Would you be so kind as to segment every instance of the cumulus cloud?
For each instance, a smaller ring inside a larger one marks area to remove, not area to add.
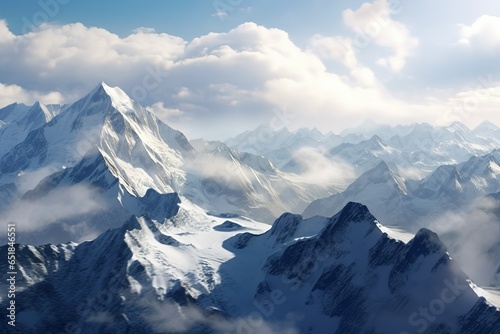
[[[228,137],[274,118],[272,110],[283,109],[295,117],[287,126],[293,129],[304,126],[336,131],[357,125],[362,119],[371,118],[383,123],[439,122],[443,117],[443,110],[452,104],[445,98],[424,99],[413,103],[394,97],[376,76],[374,71],[358,59],[359,48],[356,37],[314,36],[307,47],[301,48],[292,41],[286,31],[266,28],[250,22],[242,24],[228,32],[212,33],[186,41],[181,38],[157,32],[147,28],[138,28],[128,36],[121,37],[104,29],[85,26],[79,23],[63,25],[43,24],[37,30],[18,36],[11,33],[5,21],[0,21],[1,36],[0,41],[0,103],[6,104],[18,101],[30,103],[36,99],[46,102],[72,102],[85,95],[100,81],[119,86],[141,104],[148,106],[163,119],[191,136],[202,136],[215,139]],[[400,70],[416,45],[416,40],[401,23],[394,20],[387,1],[378,0],[354,10],[345,10],[344,17],[346,24],[353,29],[364,29],[374,15],[379,15],[384,25],[380,32],[370,37],[375,44],[392,50],[393,54],[381,62],[396,70]],[[349,75],[334,73],[324,64],[328,60],[334,60],[346,67]],[[489,111],[478,108],[477,117],[488,115]]]
[[[461,30],[459,43],[472,48],[476,48],[482,50],[491,51],[500,48],[500,17],[488,15],[482,15],[474,22],[470,26],[464,25],[460,25]]]
[[[349,69],[351,75],[359,84],[369,86],[375,85],[378,82],[372,70],[365,66],[363,66],[358,62],[354,42],[351,38],[341,37],[342,36],[327,37],[319,35],[314,35],[310,42],[310,50],[320,57],[322,59],[332,59],[337,61]]]
[[[43,93],[36,90],[27,90],[15,84],[8,85],[0,83],[0,106],[4,106],[10,104],[14,102],[23,103],[30,105],[37,101],[43,101],[47,104],[56,104],[61,103],[65,100],[61,93],[57,92],[47,92]]]
[[[0,75],[5,84],[10,84],[14,83],[28,90],[49,89],[64,93],[66,98],[72,99],[83,94],[102,80],[121,83],[131,88],[129,80],[133,80],[137,84],[142,84],[144,78],[148,73],[148,66],[163,69],[168,67],[183,53],[185,42],[180,38],[164,34],[158,34],[146,29],[139,29],[129,36],[122,38],[104,29],[87,27],[80,23],[59,26],[44,23],[37,30],[23,35],[7,38],[1,38],[0,43]],[[8,30],[5,20],[0,22],[0,30]],[[73,90],[67,91],[70,86]]]
[[[361,48],[367,47],[372,41],[379,46],[391,49],[394,55],[379,59],[377,64],[388,67],[394,71],[401,71],[405,64],[407,57],[411,55],[413,51],[418,45],[418,39],[412,35],[404,24],[391,18],[394,14],[402,10],[401,5],[394,6],[394,3],[387,0],[377,0],[372,3],[365,3],[359,8],[355,10],[348,9],[343,12],[343,17],[344,23],[355,31]]]

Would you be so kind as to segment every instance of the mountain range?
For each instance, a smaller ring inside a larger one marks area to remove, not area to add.
[[[11,333],[441,333],[500,333],[500,129],[487,121],[472,130],[460,123],[437,127],[425,124],[391,126],[368,122],[338,134],[324,134],[316,129],[291,130],[266,124],[225,141],[189,140],[183,133],[172,128],[128,96],[123,90],[100,83],[88,94],[71,105],[13,104],[0,110],[0,225],[16,224],[16,327],[0,324]],[[0,253],[6,259],[10,248],[2,235]],[[8,291],[10,281],[0,280],[0,291]],[[0,308],[6,309],[10,300],[0,295]],[[5,260],[0,265],[3,274],[12,271]]]
[[[460,270],[435,233],[424,229],[411,236],[395,232],[379,223],[363,205],[350,202],[332,218],[320,217],[305,219],[298,215],[284,214],[270,227],[241,217],[230,218],[210,216],[183,199],[175,215],[160,223],[147,217],[132,217],[120,228],[108,231],[91,242],[38,246],[16,246],[20,276],[16,301],[19,305],[16,326],[12,333],[46,332],[50,333],[79,331],[85,333],[141,333],[187,332],[193,333],[248,332],[267,332],[280,333],[294,330],[301,333],[335,332],[340,333],[398,333],[405,332],[498,333],[500,317],[498,295],[478,287]],[[1,263],[0,270],[7,271],[6,263]],[[3,255],[7,252],[5,245],[0,251]],[[1,288],[7,288],[2,280]]]

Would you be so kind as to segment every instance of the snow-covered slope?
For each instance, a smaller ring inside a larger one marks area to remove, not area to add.
[[[2,156],[20,142],[25,139],[26,135],[31,131],[47,123],[59,113],[64,106],[62,105],[46,105],[38,102],[31,106],[27,106],[23,104],[19,104],[15,103],[0,109],[0,141],[2,144],[0,148],[0,157]]]
[[[422,201],[412,198],[408,191],[406,181],[400,176],[382,160],[377,166],[364,173],[344,191],[326,198],[315,200],[305,209],[303,215],[308,218],[315,215],[330,216],[337,212],[349,202],[355,201],[356,202],[365,203],[383,223],[391,222],[393,224],[409,228],[419,220],[423,216],[433,212],[434,211],[424,210]]]
[[[285,211],[301,212],[313,199],[332,193],[331,187],[319,185],[294,179],[293,176],[279,170],[265,157],[246,152],[242,152],[229,148],[225,143],[214,141],[195,140],[192,143],[196,150],[194,157],[186,161],[187,181],[183,188],[183,195],[194,200],[198,204],[212,211],[237,213],[261,220],[268,220],[272,217],[276,217]]]
[[[116,172],[121,177],[131,193],[142,195],[150,188],[163,192],[171,192],[182,183],[183,174],[179,169],[182,164],[181,154],[185,154],[192,150],[187,140],[181,133],[170,128],[161,122],[151,113],[134,102],[120,88],[112,88],[102,83],[95,88],[90,94],[66,108],[63,112],[41,127],[29,133],[28,137],[0,159],[0,172],[7,174],[49,166],[61,169],[65,166],[75,166],[89,150],[96,146],[116,168]],[[153,171],[156,173],[145,174],[144,169]]]
[[[492,125],[484,124],[473,131],[469,130],[465,125],[456,122],[447,127],[434,127],[425,123],[399,128],[379,125],[374,128],[381,130],[369,139],[355,144],[342,144],[328,151],[332,157],[339,157],[353,165],[360,174],[373,167],[381,160],[397,166],[401,174],[408,178],[419,180],[428,175],[440,166],[460,163],[467,160],[473,156],[486,154],[495,148],[499,148],[500,132],[495,131]],[[361,133],[372,133],[369,131]]]
[[[337,215],[333,216],[318,234],[310,238],[300,239],[276,251],[264,264],[265,278],[258,286],[254,299],[264,304],[281,290],[286,297],[286,304],[275,307],[276,311],[273,316],[281,320],[294,313],[299,332],[322,333],[388,333],[419,332],[434,333],[438,332],[459,333],[498,333],[499,309],[491,306],[475,293],[469,280],[447,253],[446,249],[433,232],[422,228],[408,244],[398,240],[383,232],[380,225],[364,206],[350,202]],[[260,236],[248,244],[249,251],[259,243]],[[299,319],[315,319],[312,321],[303,321]]]
[[[481,156],[473,156],[468,161],[455,165],[444,165],[439,167],[436,171],[420,182],[411,184],[413,191],[417,197],[430,199],[438,204],[447,207],[462,207],[476,198],[500,191],[500,151],[494,150],[488,154]]]
[[[16,204],[19,208],[37,206],[31,203],[45,203],[44,198],[58,198],[58,194],[65,194],[66,189],[76,188],[77,192],[89,192],[93,202],[99,203],[98,207],[80,212],[71,213],[58,217],[56,213],[51,220],[42,223],[36,219],[30,222],[30,228],[19,235],[19,242],[34,244],[62,242],[68,240],[78,241],[88,239],[96,236],[111,228],[116,228],[121,226],[126,218],[133,214],[137,216],[146,215],[159,221],[173,216],[177,211],[177,205],[179,198],[176,193],[159,193],[153,189],[148,189],[144,195],[139,196],[129,193],[120,178],[113,174],[115,168],[113,164],[109,162],[98,148],[94,148],[78,163],[74,166],[55,173],[42,180],[34,189],[26,192]],[[3,218],[7,220],[16,221],[17,210]],[[89,205],[83,201],[74,206],[84,206]],[[49,207],[55,203],[46,203]]]
[[[328,152],[327,156],[331,159],[341,159],[351,164],[359,175],[364,172],[376,166],[380,160],[398,166],[400,174],[410,179],[420,179],[428,175],[438,167],[445,164],[457,164],[467,160],[474,155],[484,155],[492,150],[500,147],[500,129],[490,122],[484,122],[473,130],[468,129],[463,123],[456,122],[448,126],[432,126],[426,123],[397,126],[378,124],[372,121],[367,121],[356,128],[344,130],[338,135],[332,133],[325,135],[316,130],[300,129],[292,132],[285,127],[273,130],[271,127],[263,125],[251,131],[247,131],[226,141],[229,146],[238,150],[265,156],[285,172],[296,172],[295,154],[302,148],[314,148]]]
[[[294,153],[301,148],[306,147],[312,147],[317,148],[322,147],[327,148],[342,143],[340,136],[333,134],[329,134],[325,135],[316,129],[309,129],[303,128],[292,132],[285,127],[274,129],[267,125],[262,125],[253,130],[245,132],[233,138],[227,139],[225,142],[228,146],[242,152],[247,152],[258,155],[262,155],[269,159],[275,165],[280,168],[284,167],[293,157]]]
[[[20,278],[16,297],[17,321],[11,333],[25,333],[35,330],[48,333],[79,330],[85,333],[150,333],[179,332],[200,333],[281,332],[291,330],[301,333],[399,333],[403,332],[499,333],[500,312],[493,293],[476,287],[459,269],[435,234],[425,229],[410,237],[381,226],[364,205],[349,203],[333,218],[315,217],[306,220],[297,215],[283,214],[271,227],[240,217],[223,217],[207,216],[204,212],[184,199],[176,215],[161,223],[145,217],[129,219],[121,228],[108,231],[93,241],[85,243],[41,246],[16,246]],[[0,263],[0,270],[7,271],[6,263]],[[1,296],[0,306],[5,307],[5,297]],[[0,288],[4,290],[6,282],[1,281]],[[8,249],[4,246],[0,250],[3,255]]]
[[[228,217],[207,216],[204,211],[184,198],[175,215],[160,223],[147,217],[132,217],[120,228],[108,231],[92,241],[79,244],[48,245],[35,247],[16,245],[19,277],[17,283],[17,324],[12,333],[24,333],[32,331],[51,333],[67,330],[69,324],[73,330],[79,329],[83,333],[123,333],[130,332],[155,333],[164,332],[156,326],[166,326],[171,329],[176,327],[169,322],[182,314],[175,310],[180,304],[185,306],[190,302],[203,307],[203,299],[222,281],[218,271],[221,264],[235,255],[222,247],[224,240],[238,233],[248,231],[258,234],[268,229],[269,225],[258,223],[243,217],[230,217],[231,221],[239,225],[240,229],[219,229],[221,225],[227,224]],[[197,320],[178,319],[187,323]],[[5,282],[0,282],[0,288],[5,289]],[[0,249],[1,254],[7,250],[6,246]],[[5,295],[0,299],[5,303]],[[5,321],[0,326],[6,327]]]
[[[448,210],[466,210],[473,201],[488,194],[500,191],[500,154],[496,149],[483,156],[473,156],[468,161],[455,165],[442,165],[424,179],[420,180],[407,180],[399,175],[398,166],[391,167],[383,161],[373,168],[364,173],[344,191],[312,202],[302,213],[307,217],[315,215],[331,215],[350,201],[365,203],[382,222],[388,221],[411,230],[417,229],[423,222],[425,217],[434,217],[444,213]]]
[[[377,134],[368,139],[356,144],[344,143],[330,150],[329,155],[333,157],[339,157],[353,165],[358,172],[361,173],[366,171],[378,165],[382,161],[389,161],[401,165],[404,163],[403,159],[400,157],[402,153],[387,145]]]

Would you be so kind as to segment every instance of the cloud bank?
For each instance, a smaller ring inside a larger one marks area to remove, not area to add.
[[[492,69],[490,77],[477,80],[475,85],[443,94],[438,90],[407,92],[410,98],[395,95],[380,75],[381,71],[394,74],[403,80],[412,72],[407,62],[422,54],[419,38],[400,19],[400,8],[385,0],[377,0],[353,9],[345,9],[342,15],[345,26],[352,33],[345,35],[313,35],[307,45],[300,46],[294,43],[286,31],[246,22],[227,32],[206,34],[190,41],[146,28],[138,28],[124,38],[106,30],[77,23],[64,25],[42,24],[38,29],[23,35],[13,35],[5,20],[0,20],[0,104],[5,105],[14,101],[33,103],[36,99],[46,103],[66,103],[74,101],[88,92],[100,81],[121,87],[136,100],[147,106],[166,122],[192,136],[206,136],[210,138],[223,139],[269,120],[275,109],[285,110],[295,116],[290,125],[291,129],[305,126],[337,131],[357,124],[367,117],[388,124],[420,122],[442,125],[458,120],[473,126],[485,119],[500,123],[497,111],[500,74]],[[456,59],[471,60],[471,49],[485,53],[498,49],[500,41],[495,31],[500,31],[500,17],[481,16],[471,25],[461,25],[457,31],[456,44],[452,46]],[[365,56],[374,54],[372,61],[368,62]],[[366,46],[360,47],[364,37]]]

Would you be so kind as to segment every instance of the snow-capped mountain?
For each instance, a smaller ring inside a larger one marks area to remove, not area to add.
[[[292,132],[285,127],[274,129],[269,126],[263,125],[251,131],[247,131],[225,142],[232,148],[264,156],[285,172],[301,173],[300,164],[296,155],[303,148],[316,149],[327,158],[337,162],[341,161],[352,165],[358,176],[377,165],[382,160],[397,166],[400,174],[409,179],[419,180],[430,174],[441,165],[457,164],[467,160],[471,157],[486,154],[492,150],[500,147],[500,132],[496,126],[489,122],[484,122],[473,130],[468,129],[463,123],[456,122],[448,126],[432,126],[426,123],[397,126],[382,125],[371,121],[366,121],[357,128],[343,130],[339,135],[331,133],[325,135],[316,130],[300,129]]]
[[[473,156],[486,154],[492,150],[499,147],[500,132],[495,132],[493,127],[486,124],[473,131],[469,130],[465,125],[457,122],[447,127],[434,127],[426,123],[409,126],[403,129],[409,130],[407,134],[401,135],[406,132],[396,128],[392,131],[383,127],[376,127],[385,130],[380,132],[387,139],[383,139],[375,133],[370,139],[354,144],[345,143],[333,148],[329,152],[329,156],[340,158],[354,166],[358,172],[362,173],[376,166],[380,160],[397,165],[400,172],[405,177],[418,180],[428,175],[440,166],[445,165],[457,164],[467,160]],[[392,133],[402,133],[388,137]]]
[[[366,139],[370,138],[376,135],[386,140],[392,137],[397,136],[404,136],[410,133],[417,124],[390,126],[392,125],[382,124],[378,123],[370,119],[367,119],[358,126],[353,128],[347,128],[340,132],[340,136],[342,137],[355,135],[362,136]]]
[[[45,105],[39,102],[30,107],[23,104],[15,103],[0,109],[0,141],[2,144],[0,148],[0,157],[1,157],[16,145],[25,139],[27,134],[31,131],[47,123],[59,113],[64,106],[62,105]]]
[[[340,136],[331,133],[326,135],[315,129],[309,129],[303,128],[293,132],[283,126],[275,129],[267,125],[262,125],[253,130],[245,132],[233,138],[227,139],[225,142],[228,146],[242,152],[247,152],[267,157],[275,165],[280,168],[284,166],[293,158],[294,152],[303,147],[322,147],[327,148],[342,143]]]
[[[483,284],[498,285],[500,276],[495,273],[500,264],[498,237],[500,230],[499,220],[500,214],[497,209],[500,205],[487,200],[488,194],[500,192],[499,152],[495,150],[489,154],[479,157],[474,156],[467,161],[457,165],[443,165],[426,178],[420,181],[406,180],[399,175],[396,169],[382,162],[376,167],[364,173],[344,191],[326,198],[315,200],[306,209],[302,215],[309,217],[316,215],[330,216],[352,200],[364,203],[383,223],[410,231],[416,231],[423,227],[434,229],[442,232],[442,239],[449,249],[459,255],[458,260],[463,262],[464,268],[469,275]],[[496,235],[496,239],[489,240]]]
[[[473,156],[468,161],[455,165],[443,165],[422,181],[412,185],[415,195],[421,198],[429,199],[447,207],[453,204],[457,207],[463,206],[476,198],[500,191],[500,152],[494,149],[492,152],[483,156]]]
[[[57,243],[66,240],[78,240],[91,238],[96,236],[108,229],[121,227],[124,221],[133,214],[139,216],[147,214],[151,218],[161,221],[174,215],[180,197],[175,193],[159,193],[153,189],[148,189],[144,195],[138,196],[130,193],[119,177],[115,176],[112,163],[108,162],[100,150],[95,148],[74,166],[55,173],[45,178],[32,190],[25,193],[15,205],[21,207],[30,207],[31,203],[44,203],[46,198],[57,198],[59,193],[65,194],[65,189],[76,189],[81,192],[89,192],[98,206],[91,209],[62,216],[43,223],[37,227],[37,220],[32,221],[32,232],[26,231],[20,235],[19,242],[36,244],[47,243]],[[16,220],[17,209],[9,217],[12,221]],[[89,205],[84,202],[75,204],[82,206]]]
[[[413,230],[418,219],[435,211],[424,210],[422,201],[412,198],[407,186],[406,180],[399,175],[384,161],[380,161],[378,165],[364,173],[358,178],[344,191],[340,193],[332,195],[326,198],[315,200],[304,210],[303,215],[306,217],[311,217],[317,215],[326,216],[330,216],[337,212],[349,202],[356,202],[365,203],[372,212],[384,223],[389,222]]]
[[[438,127],[434,127],[426,123],[417,124],[409,134],[405,136],[398,136],[390,138],[386,143],[399,150],[412,153],[411,162],[416,163],[425,162],[434,160],[440,164],[454,164],[462,162],[474,155],[483,155],[498,147],[498,137],[491,137],[486,134],[479,136],[460,122],[456,122],[448,126]]]
[[[378,135],[374,135],[370,139],[362,141],[356,144],[348,143],[344,143],[332,149],[328,152],[331,157],[338,157],[348,162],[354,166],[358,172],[362,173],[378,165],[382,161],[390,161],[390,162],[402,164],[401,152],[387,145]]]
[[[300,181],[281,171],[270,161],[266,157],[246,152],[240,152],[228,147],[224,142],[196,140],[191,142],[196,150],[196,156],[186,161],[187,180],[182,194],[208,209],[220,212],[232,212],[265,221],[272,217],[276,217],[285,211],[301,211],[309,204],[311,199],[316,198],[322,194],[332,194],[331,187],[324,186]],[[203,192],[198,191],[203,188]]]
[[[488,121],[483,121],[483,122],[473,129],[473,131],[477,136],[489,139],[496,139],[500,138],[500,128],[496,125]]]
[[[145,217],[129,219],[121,228],[107,231],[95,240],[78,244],[47,245],[38,247],[17,245],[19,279],[16,297],[17,313],[16,327],[9,330],[13,333],[77,331],[88,333],[152,333],[175,332],[203,333],[282,332],[292,330],[301,333],[414,333],[499,333],[500,312],[497,292],[484,290],[474,285],[451,258],[436,234],[423,228],[415,236],[398,233],[380,224],[362,204],[349,203],[337,214],[330,218],[320,217],[305,219],[298,215],[283,214],[272,227],[239,217],[224,217],[208,216],[201,210],[183,198],[176,214],[162,223]],[[0,270],[7,271],[7,263],[0,263]],[[6,301],[2,295],[1,307],[6,307]],[[5,245],[0,251],[3,255],[8,251]],[[2,280],[0,288],[5,288],[7,283]]]
[[[182,133],[169,127],[150,112],[135,102],[119,88],[113,88],[101,83],[85,97],[57,112],[43,114],[48,108],[38,104],[25,112],[29,115],[32,109],[46,116],[39,126],[27,134],[26,138],[0,157],[0,190],[2,222],[18,219],[23,206],[31,208],[28,217],[30,228],[36,240],[29,238],[29,232],[22,235],[31,243],[75,241],[97,235],[109,228],[118,227],[126,216],[133,214],[159,218],[152,207],[144,204],[145,195],[169,199],[168,194],[178,193],[208,210],[216,212],[231,212],[269,221],[286,211],[300,212],[315,198],[331,195],[333,189],[297,180],[276,168],[267,158],[249,153],[240,153],[221,143],[205,143],[194,149]],[[49,206],[47,196],[53,199],[64,197],[75,187],[84,191],[86,203],[90,201],[89,210],[84,210],[87,205],[75,203],[59,210]],[[56,219],[43,221],[38,216],[48,217],[47,210],[68,212]],[[9,121],[14,110],[4,115]],[[54,234],[61,224],[67,227]],[[83,225],[75,230],[74,224]]]
[[[344,191],[322,199],[315,200],[302,212],[307,218],[316,215],[331,215],[336,212],[348,202],[355,201],[366,204],[382,222],[390,221],[398,225],[411,230],[417,229],[425,217],[432,217],[441,214],[447,210],[467,209],[469,203],[488,194],[500,191],[500,154],[496,149],[483,156],[473,156],[468,161],[455,165],[442,165],[424,179],[420,180],[407,180],[399,174],[398,166],[390,166],[384,161],[361,175]],[[376,161],[374,157],[371,161]]]
[[[182,154],[188,154],[192,149],[187,140],[181,133],[170,128],[159,120],[151,113],[133,101],[120,88],[112,88],[103,83],[95,88],[90,94],[66,108],[63,112],[41,127],[29,133],[28,137],[0,159],[0,171],[5,174],[47,166],[52,166],[60,169],[64,166],[74,166],[95,145],[114,167],[128,189],[133,194],[143,195],[150,187],[161,192],[172,192],[177,189],[182,181],[182,172],[178,169],[182,164]],[[151,169],[156,173],[145,174],[143,169]]]
[[[500,333],[500,293],[494,288],[479,288],[470,279],[479,265],[488,266],[478,283],[497,285],[500,280],[500,245],[495,238],[500,211],[491,199],[500,199],[500,129],[486,121],[472,131],[459,122],[443,128],[422,124],[394,127],[370,123],[335,136],[308,129],[292,130],[263,126],[224,142],[187,139],[182,133],[169,127],[118,88],[101,83],[89,94],[71,105],[10,105],[0,110],[0,223],[16,222],[19,230],[16,248],[17,273],[17,332],[148,333],[179,332],[202,333],[328,332],[347,333]],[[488,255],[485,263],[476,258],[460,269],[465,253],[473,249],[472,237],[483,236],[481,252]],[[360,173],[350,185],[331,184],[329,169],[344,176],[352,169]],[[441,232],[450,254],[431,228]],[[0,297],[0,307],[8,306],[4,295]],[[7,273],[7,263],[0,263],[0,270]],[[463,231],[448,227],[454,221]],[[0,252],[6,256],[8,246],[2,246]],[[6,288],[6,280],[0,281],[0,289]],[[477,209],[477,201],[487,203]],[[302,212],[305,217],[290,212]]]

